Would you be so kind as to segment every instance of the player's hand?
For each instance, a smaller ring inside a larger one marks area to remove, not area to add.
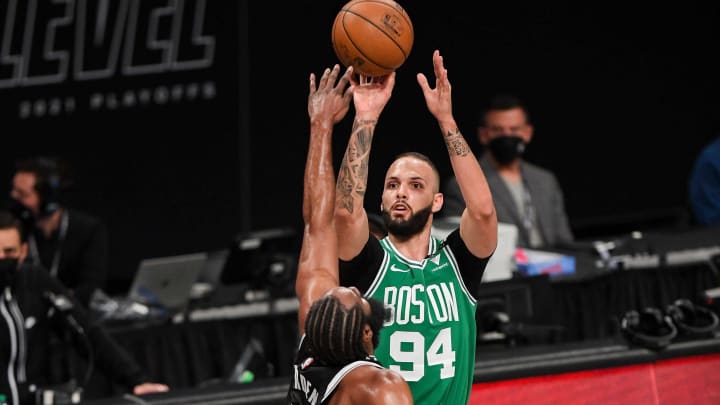
[[[353,71],[352,66],[348,67],[343,75],[338,79],[340,67],[337,63],[332,69],[327,68],[318,82],[315,75],[312,72],[310,76],[308,103],[308,111],[311,121],[319,119],[330,119],[333,125],[343,119],[349,109],[350,101],[352,98],[353,86],[350,86]]]
[[[434,50],[433,57],[434,72],[436,79],[435,84],[435,88],[431,88],[425,75],[421,73],[417,73],[417,80],[420,86],[426,101],[426,104],[429,110],[439,122],[453,120],[452,111],[451,85],[448,78],[447,71],[444,66],[443,59],[438,50]]]
[[[390,98],[395,84],[395,77],[396,73],[393,72],[388,75],[379,77],[367,77],[359,74],[359,82],[353,78],[352,84],[354,88],[353,97],[356,114],[356,118],[361,119],[370,119],[377,120]]]
[[[140,395],[152,393],[166,392],[169,391],[169,387],[167,385],[158,383],[141,383],[143,384],[136,385],[133,390],[133,395]]]

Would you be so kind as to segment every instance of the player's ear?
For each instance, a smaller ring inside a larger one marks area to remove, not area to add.
[[[433,200],[432,207],[432,213],[437,213],[442,208],[444,201],[444,195],[441,193],[435,193]]]
[[[365,323],[363,326],[362,339],[363,343],[366,344],[368,343],[372,345],[373,333],[372,329],[369,324]]]

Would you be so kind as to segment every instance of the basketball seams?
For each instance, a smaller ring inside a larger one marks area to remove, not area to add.
[[[344,15],[343,17],[340,22],[340,26],[344,35],[346,42],[352,45],[355,51],[359,54],[363,56],[366,61],[371,63],[380,68],[387,70],[391,70],[393,68],[379,64],[373,60],[364,52],[360,48],[357,43],[353,39],[346,28],[344,23],[342,20],[344,20]],[[333,38],[335,38],[336,32],[333,28]],[[351,60],[347,62],[354,62]],[[353,13],[353,15],[357,15]]]
[[[392,67],[382,65],[376,62],[366,53],[359,47],[355,40],[351,37],[346,29],[344,24],[342,24],[343,32],[344,32],[348,42],[353,45],[356,52],[363,56],[366,61],[371,63],[380,68],[387,70],[392,70]]]
[[[393,37],[387,33],[384,27],[380,26],[376,24],[371,20],[360,14],[355,13],[350,10],[346,10],[346,14],[351,14],[367,22],[374,27],[386,37],[396,45],[405,58],[409,57],[409,53],[406,53],[400,43]],[[346,15],[343,15],[342,27],[350,41],[355,45],[355,42],[349,34],[345,27],[344,20]],[[362,53],[357,46],[355,47]],[[376,65],[381,66],[381,65],[376,63]]]
[[[345,4],[336,17],[332,29],[332,42],[336,53],[345,66],[354,65],[358,71],[370,76],[378,76],[387,74],[396,69],[405,62],[411,52],[414,40],[414,28],[408,15],[401,5],[392,0],[352,0]]]
[[[389,9],[398,13],[402,18],[405,22],[405,24],[410,30],[409,36],[414,37],[414,28],[407,12],[402,8],[399,9],[388,3],[384,1],[380,0],[357,0],[346,4],[341,11],[349,12],[357,16],[359,16],[357,13],[352,11],[352,8],[358,4],[363,3],[370,3],[379,4]],[[374,24],[373,24],[376,27],[381,28]]]
[[[349,33],[345,26],[344,21],[341,21],[341,26],[347,38],[348,42],[352,44],[355,49],[359,54],[363,56],[366,61],[370,62],[380,68],[387,70],[393,70],[393,67],[384,65],[377,62],[369,55],[365,52],[361,48],[358,44]],[[366,18],[354,13],[349,13],[364,20],[368,22],[373,26],[377,28],[379,32],[387,38],[394,44],[395,44],[402,54],[405,55],[405,53],[396,41],[389,35],[385,31],[380,29],[376,24],[374,24]]]
[[[352,7],[358,4],[363,3],[371,3],[380,4],[389,8],[399,13],[405,21],[408,26],[412,29],[412,23],[406,11],[400,5],[400,8],[397,8],[390,4],[385,1],[379,0],[355,0],[357,1],[352,1],[348,3],[343,7],[341,11],[345,11],[347,12],[351,11]]]

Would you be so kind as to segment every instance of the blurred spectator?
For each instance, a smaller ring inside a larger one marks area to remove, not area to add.
[[[690,203],[694,217],[697,223],[708,226],[715,226],[720,225],[720,136],[718,136],[701,150],[700,154],[697,157],[689,181],[689,197]]]
[[[61,199],[62,191],[68,183],[65,167],[56,159],[40,157],[17,160],[10,195],[14,213],[23,221],[28,234],[29,258],[35,263],[40,264],[72,291],[77,299],[87,308],[94,291],[105,287],[108,271],[108,239],[106,227],[101,220],[85,212],[63,206]]]
[[[41,389],[50,385],[56,386],[59,382],[50,380],[53,365],[51,360],[55,356],[53,341],[63,341],[64,332],[73,331],[77,339],[67,340],[81,345],[79,352],[87,356],[90,365],[97,363],[106,374],[127,387],[128,391],[137,395],[146,393],[167,391],[168,387],[164,384],[148,383],[144,372],[131,356],[120,347],[101,326],[91,320],[88,314],[68,293],[67,289],[40,266],[26,261],[28,246],[21,236],[24,232],[20,221],[7,211],[0,211],[0,287],[2,294],[0,301],[0,337],[0,362],[3,366],[3,372],[0,376],[0,394],[4,394],[9,404],[20,405],[42,403],[36,397]],[[87,377],[80,385],[87,383]]]
[[[555,175],[548,170],[523,160],[524,151],[532,139],[534,129],[530,122],[528,110],[517,97],[507,94],[499,94],[491,99],[489,105],[483,112],[477,134],[484,151],[480,159],[480,163],[492,193],[497,214],[498,222],[512,224],[518,228],[518,246],[528,248],[550,248],[572,243],[574,239],[565,209],[563,192]],[[442,214],[447,217],[460,216],[465,206],[457,180],[453,177],[447,181],[443,191],[445,200]]]

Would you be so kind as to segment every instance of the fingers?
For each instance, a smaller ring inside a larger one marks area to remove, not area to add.
[[[319,83],[318,90],[326,87],[328,82],[329,77],[332,69],[326,68],[324,71]]]
[[[384,82],[386,83],[387,87],[394,87],[395,82],[396,78],[396,72],[394,71],[392,72],[384,78]]]
[[[416,75],[417,81],[423,91],[424,92],[429,89],[429,84],[426,76],[422,73],[419,73]]]
[[[352,86],[359,86],[360,84],[358,80],[356,79],[354,74],[352,74],[349,79]]]
[[[338,81],[338,78],[340,70],[340,64],[335,64],[332,69],[326,67],[316,87],[316,79],[315,75],[311,73],[310,78],[310,92],[311,94],[322,89],[336,89],[343,92],[348,83],[355,84],[352,77],[353,71],[352,65],[348,67]]]
[[[326,84],[330,86],[335,86],[339,72],[339,68],[340,69],[338,64],[335,64],[330,72],[328,76],[328,79]]]
[[[168,392],[170,387],[164,384],[154,383],[142,383],[134,387],[133,392],[136,395],[140,395],[152,393]]]
[[[443,64],[443,59],[438,50],[435,50],[433,54],[433,62],[436,79],[440,80],[442,78],[446,77],[446,71]]]
[[[309,94],[311,95],[315,93],[316,89],[316,78],[314,73],[312,73],[310,74],[309,83]]]
[[[450,88],[447,69],[444,66],[444,60],[438,49],[433,52],[433,63],[435,78],[435,88],[439,89],[444,91]],[[423,83],[420,82],[420,78],[418,77],[419,82],[421,87],[428,88],[427,79],[424,79],[425,87],[423,87]]]
[[[389,74],[381,77],[376,77],[373,83],[380,87],[383,91],[387,92],[393,89],[395,84],[396,72],[394,71]]]
[[[344,89],[345,87],[348,83],[352,83],[352,78],[353,70],[352,66],[349,66],[346,70],[342,77],[341,77],[337,87],[340,89]]]
[[[343,97],[348,103],[351,100],[354,89],[357,84],[356,80],[354,78],[354,70],[352,66],[348,66],[344,75],[341,80],[343,88],[348,82],[350,84],[345,90]]]
[[[354,90],[354,86],[348,86],[345,91],[343,95],[343,101],[349,104],[352,99],[353,92]]]
[[[381,76],[366,76],[362,74],[359,74],[359,83],[356,79],[352,81],[353,85],[360,86],[370,86],[386,88],[388,87],[392,88],[395,83],[396,73],[397,72],[393,71],[388,74]]]

